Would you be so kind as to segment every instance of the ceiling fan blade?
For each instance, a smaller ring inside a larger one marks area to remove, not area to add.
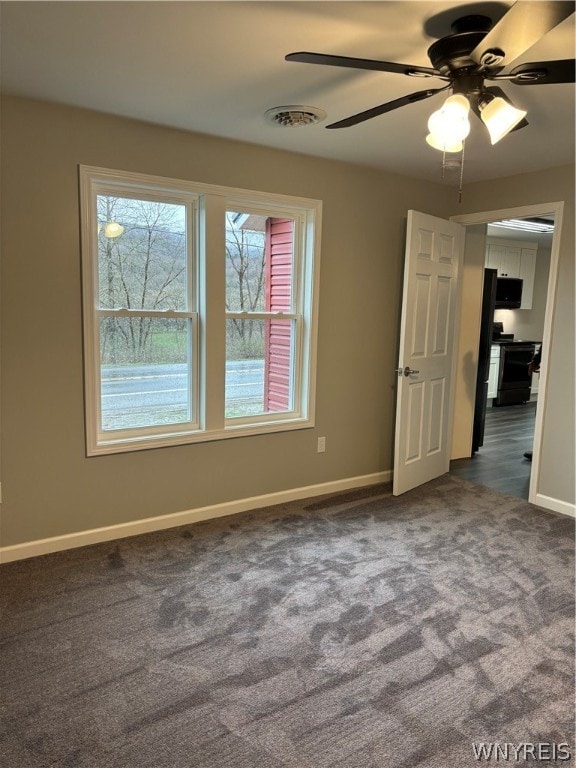
[[[351,57],[308,52],[294,52],[285,56],[285,60],[291,62],[295,62],[336,66],[348,68],[391,72],[408,75],[423,76],[434,76],[441,77],[441,73],[433,68],[375,60]]]
[[[489,32],[470,54],[471,59],[479,64],[501,68],[509,64],[542,38],[546,34],[575,11],[575,3],[562,0],[518,0]]]
[[[554,84],[561,83],[574,83],[576,78],[575,66],[576,62],[574,59],[526,63],[518,66],[510,72],[506,79],[516,85]]]
[[[426,99],[446,89],[444,87],[439,89],[429,89],[404,96],[381,105],[377,106],[334,123],[327,125],[326,128],[331,129],[346,128],[357,124],[412,103]]]

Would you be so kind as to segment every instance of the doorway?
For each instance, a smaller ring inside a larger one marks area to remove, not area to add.
[[[475,296],[478,317],[477,327],[471,329],[469,305],[460,318],[461,334],[460,353],[462,357],[460,392],[476,391],[475,375],[478,365],[478,344],[480,333],[480,309],[487,238],[503,237],[516,238],[515,233],[503,229],[499,232],[494,223],[509,219],[551,221],[554,228],[549,234],[518,231],[517,240],[536,241],[541,260],[536,259],[533,307],[514,310],[496,310],[493,319],[502,324],[501,331],[517,340],[541,342],[543,351],[542,373],[533,375],[534,388],[527,402],[503,407],[492,407],[493,398],[486,410],[485,440],[476,453],[472,454],[473,408],[465,396],[456,408],[453,435],[459,434],[461,446],[452,456],[451,469],[454,474],[536,503],[541,456],[542,428],[545,411],[546,383],[546,357],[551,338],[558,260],[559,236],[563,203],[556,203],[456,217],[455,220],[467,226],[467,233],[483,231],[485,236],[482,252],[476,254],[476,264],[470,265],[465,258],[464,267],[472,276],[472,292]],[[471,365],[471,350],[475,352],[475,365]],[[532,451],[532,461],[523,455]],[[464,297],[464,302],[470,302],[470,285],[469,295]],[[461,340],[468,333],[468,342]]]
[[[456,476],[510,495],[528,500],[530,483],[532,461],[527,456],[533,452],[534,431],[537,408],[537,400],[531,400],[525,404],[517,404],[499,407],[488,407],[486,413],[485,434],[484,443],[472,457],[452,460],[450,464],[450,472]]]

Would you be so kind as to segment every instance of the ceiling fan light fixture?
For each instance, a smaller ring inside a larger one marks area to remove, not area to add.
[[[458,152],[462,150],[462,142],[468,135],[470,131],[470,123],[468,117],[470,106],[467,98],[461,94],[455,94],[447,99],[442,107],[431,115],[428,121],[428,128],[430,132],[426,140],[430,146],[445,152]]]
[[[460,119],[462,120],[467,119],[468,113],[470,109],[470,104],[467,98],[462,94],[454,94],[447,98],[442,108],[447,114],[453,117],[453,119]]]
[[[527,112],[516,108],[510,103],[503,98],[498,96],[486,101],[480,103],[480,116],[488,131],[490,136],[491,144],[494,145],[503,138],[526,117]]]
[[[124,231],[124,227],[120,224],[116,222],[112,221],[106,224],[104,228],[104,233],[105,237],[110,238],[115,238],[120,236]]]

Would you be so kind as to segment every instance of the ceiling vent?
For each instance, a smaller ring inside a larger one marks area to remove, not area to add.
[[[296,105],[273,107],[265,112],[265,116],[268,121],[281,127],[303,127],[321,122],[326,118],[326,112],[320,109],[315,107]]]

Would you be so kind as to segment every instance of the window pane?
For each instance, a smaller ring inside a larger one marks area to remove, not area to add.
[[[189,373],[190,321],[186,319],[141,318],[123,318],[107,317],[100,322],[101,395],[102,430],[112,430],[181,423],[191,420],[190,405],[190,380]]]
[[[123,308],[157,310],[187,310],[186,235],[186,206],[155,201],[97,195],[98,229],[99,307],[104,308]]]
[[[292,295],[294,222],[290,219],[270,217],[227,210],[226,217],[226,300],[228,312],[252,311],[291,312]]]
[[[293,390],[293,363],[292,346],[294,321],[274,319],[265,320],[227,319],[227,340],[225,410],[226,418],[244,417],[292,410]]]

